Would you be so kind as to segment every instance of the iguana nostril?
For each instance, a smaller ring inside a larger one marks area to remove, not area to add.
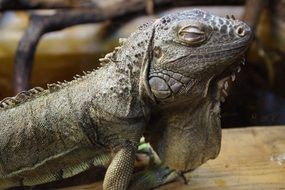
[[[244,27],[240,26],[238,28],[237,26],[236,32],[238,36],[243,37],[244,37],[246,33]]]

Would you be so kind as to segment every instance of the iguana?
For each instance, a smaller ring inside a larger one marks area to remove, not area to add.
[[[171,171],[165,167],[156,167],[149,173],[138,175],[132,179],[133,168],[137,147],[140,139],[144,134],[166,165],[183,172],[193,169],[209,159],[217,156],[220,146],[221,135],[219,114],[220,110],[220,102],[223,98],[227,84],[227,80],[238,67],[242,56],[249,44],[251,37],[251,29],[244,23],[234,19],[218,17],[197,9],[168,15],[142,26],[126,40],[120,40],[121,45],[101,59],[102,67],[91,72],[86,73],[82,76],[76,76],[74,81],[52,84],[48,85],[48,90],[37,87],[1,101],[0,116],[0,183],[1,189],[14,186],[30,186],[67,178],[75,175],[93,166],[103,166],[107,168],[102,189],[109,190],[140,189],[149,189],[166,182]]]

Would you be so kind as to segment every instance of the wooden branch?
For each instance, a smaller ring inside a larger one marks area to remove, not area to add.
[[[74,7],[76,6],[71,3],[74,1],[56,0],[58,1],[42,0],[0,0],[0,9],[1,11],[6,10],[28,9],[39,9],[43,8],[46,9],[63,8]],[[77,0],[79,1],[81,0]],[[86,1],[88,0],[84,0]]]
[[[118,0],[103,0],[105,1],[99,0],[68,0],[70,1],[64,0],[11,0],[0,0],[0,11],[7,10],[39,9],[62,9],[85,8],[95,8],[99,6],[103,3],[106,4],[117,4]],[[171,0],[173,1],[168,1],[173,4],[182,5],[239,5],[244,4],[245,0],[206,0],[202,1],[198,0]],[[149,1],[157,1],[155,0],[141,0],[142,3]],[[130,3],[134,0],[130,0],[132,1],[126,1],[124,2],[125,4]],[[148,2],[149,6],[152,2]]]
[[[21,39],[17,48],[15,60],[14,71],[14,91],[17,93],[28,89],[33,65],[33,59],[35,50],[40,38],[44,33],[44,29],[45,21],[41,22],[41,19],[38,17],[31,17],[31,22],[29,27],[26,31],[24,35]]]
[[[248,24],[252,27],[252,28],[254,31],[257,25],[261,14],[263,9],[264,9],[268,2],[268,0],[247,0],[246,2],[244,15],[242,19]]]

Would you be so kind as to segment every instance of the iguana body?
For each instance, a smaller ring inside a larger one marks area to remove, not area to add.
[[[110,160],[100,160],[102,153],[120,150],[121,146],[124,146],[126,140],[130,142],[133,147],[136,147],[142,133],[144,121],[144,117],[139,98],[139,69],[132,63],[132,70],[127,66],[127,62],[120,64],[121,69],[116,63],[110,62],[109,64],[72,82],[59,85],[50,86],[49,89],[30,96],[25,102],[3,108],[0,114],[1,122],[1,149],[0,153],[1,177],[15,177],[20,179],[19,184],[28,185],[52,181],[58,179],[71,176],[78,172],[84,171],[92,166],[93,159],[99,156],[98,161],[105,162]],[[33,174],[41,174],[50,170],[46,176],[39,175],[39,176]],[[65,165],[63,160],[67,155],[71,155],[67,160]],[[50,159],[52,163],[45,167],[45,163]],[[82,160],[88,162],[80,165]],[[26,179],[25,175],[33,177]],[[15,99],[20,99],[18,94]],[[46,168],[41,170],[41,166]],[[77,167],[73,169],[69,166]],[[24,99],[26,95],[22,95]],[[58,165],[55,160],[58,160]]]
[[[250,37],[250,29],[243,22],[214,16],[199,10],[193,10],[166,16],[148,25],[143,26],[112,53],[107,55],[100,61],[106,64],[99,69],[70,82],[50,85],[47,91],[37,88],[2,101],[0,113],[0,187],[5,188],[11,186],[33,185],[58,180],[72,176],[93,166],[103,166],[108,167],[104,182],[103,189],[120,189],[135,188],[129,185],[131,179],[136,150],[139,140],[145,132],[164,162],[175,169],[187,171],[196,167],[209,159],[217,156],[220,145],[220,125],[218,116],[221,89],[217,87],[219,76],[239,58],[247,47]],[[172,148],[172,143],[177,144],[181,149]],[[183,140],[177,141],[181,132]],[[157,181],[156,186],[164,182]],[[175,157],[176,152],[180,157]],[[146,186],[141,189],[151,188]]]

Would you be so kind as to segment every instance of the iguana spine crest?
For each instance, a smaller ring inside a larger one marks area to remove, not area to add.
[[[64,80],[64,82],[57,81],[56,83],[47,84],[47,89],[45,89],[41,87],[35,87],[27,91],[23,91],[17,94],[16,96],[12,97],[8,97],[0,101],[0,110],[4,110],[8,109],[13,108],[42,95],[49,93],[55,92],[63,88],[80,81],[84,79],[91,74],[96,71],[96,69],[91,72],[90,71],[86,72],[83,72],[84,75],[78,75],[78,74],[73,77],[74,79],[75,80],[68,81]]]

